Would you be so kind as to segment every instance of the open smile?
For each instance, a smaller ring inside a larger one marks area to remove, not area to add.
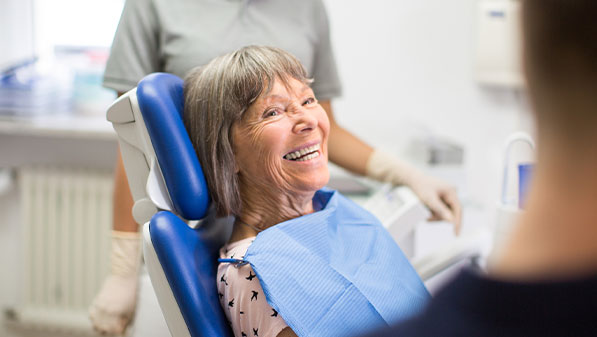
[[[310,160],[316,158],[320,156],[320,152],[321,144],[317,142],[317,144],[309,146],[304,147],[300,149],[292,151],[283,156],[284,159],[292,161],[305,161]]]

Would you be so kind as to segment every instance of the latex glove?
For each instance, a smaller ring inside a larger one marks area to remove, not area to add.
[[[461,206],[454,187],[440,180],[425,174],[418,170],[413,166],[398,159],[396,157],[378,150],[374,150],[367,162],[367,170],[366,175],[379,181],[390,182],[397,185],[407,185],[432,212],[432,216],[429,220],[444,220],[453,223],[455,233],[459,234],[461,223]]]
[[[89,309],[89,313],[94,329],[103,334],[123,334],[126,328],[131,321],[135,311],[137,295],[138,273],[141,259],[140,240],[140,234],[135,232],[126,232],[112,231],[112,238],[111,265],[111,273],[105,280],[99,292],[93,301]]]

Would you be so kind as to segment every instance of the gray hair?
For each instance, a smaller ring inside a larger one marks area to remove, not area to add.
[[[203,169],[209,190],[218,216],[239,215],[241,208],[241,199],[233,147],[232,126],[242,119],[245,112],[262,94],[267,94],[276,80],[280,80],[287,86],[289,78],[293,78],[306,84],[311,83],[303,66],[294,56],[278,48],[259,46],[248,46],[216,58],[203,67],[197,67],[189,72],[184,81],[184,123]]]

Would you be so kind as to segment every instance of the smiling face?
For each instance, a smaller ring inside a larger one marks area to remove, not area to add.
[[[245,186],[264,188],[266,192],[274,189],[291,195],[313,193],[327,184],[329,179],[327,145],[330,125],[325,110],[319,105],[309,85],[290,77],[286,84],[278,79],[274,82],[269,92],[264,92],[248,109],[241,120],[233,128],[233,145],[241,187],[241,195]]]

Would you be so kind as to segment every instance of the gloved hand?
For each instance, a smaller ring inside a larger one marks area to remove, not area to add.
[[[460,230],[461,220],[461,206],[454,187],[440,180],[424,174],[411,165],[399,160],[394,156],[388,154],[378,150],[374,150],[367,163],[367,168],[366,175],[379,181],[390,182],[396,185],[407,185],[432,212],[432,216],[430,220],[444,220],[453,223],[455,233],[458,234]]]
[[[137,294],[138,274],[141,259],[140,240],[140,234],[136,232],[128,232],[112,231],[112,238],[111,265],[111,273],[105,280],[99,292],[93,301],[89,309],[90,318],[92,322],[94,329],[101,333],[114,334],[123,334],[126,328],[132,319],[135,311]]]

